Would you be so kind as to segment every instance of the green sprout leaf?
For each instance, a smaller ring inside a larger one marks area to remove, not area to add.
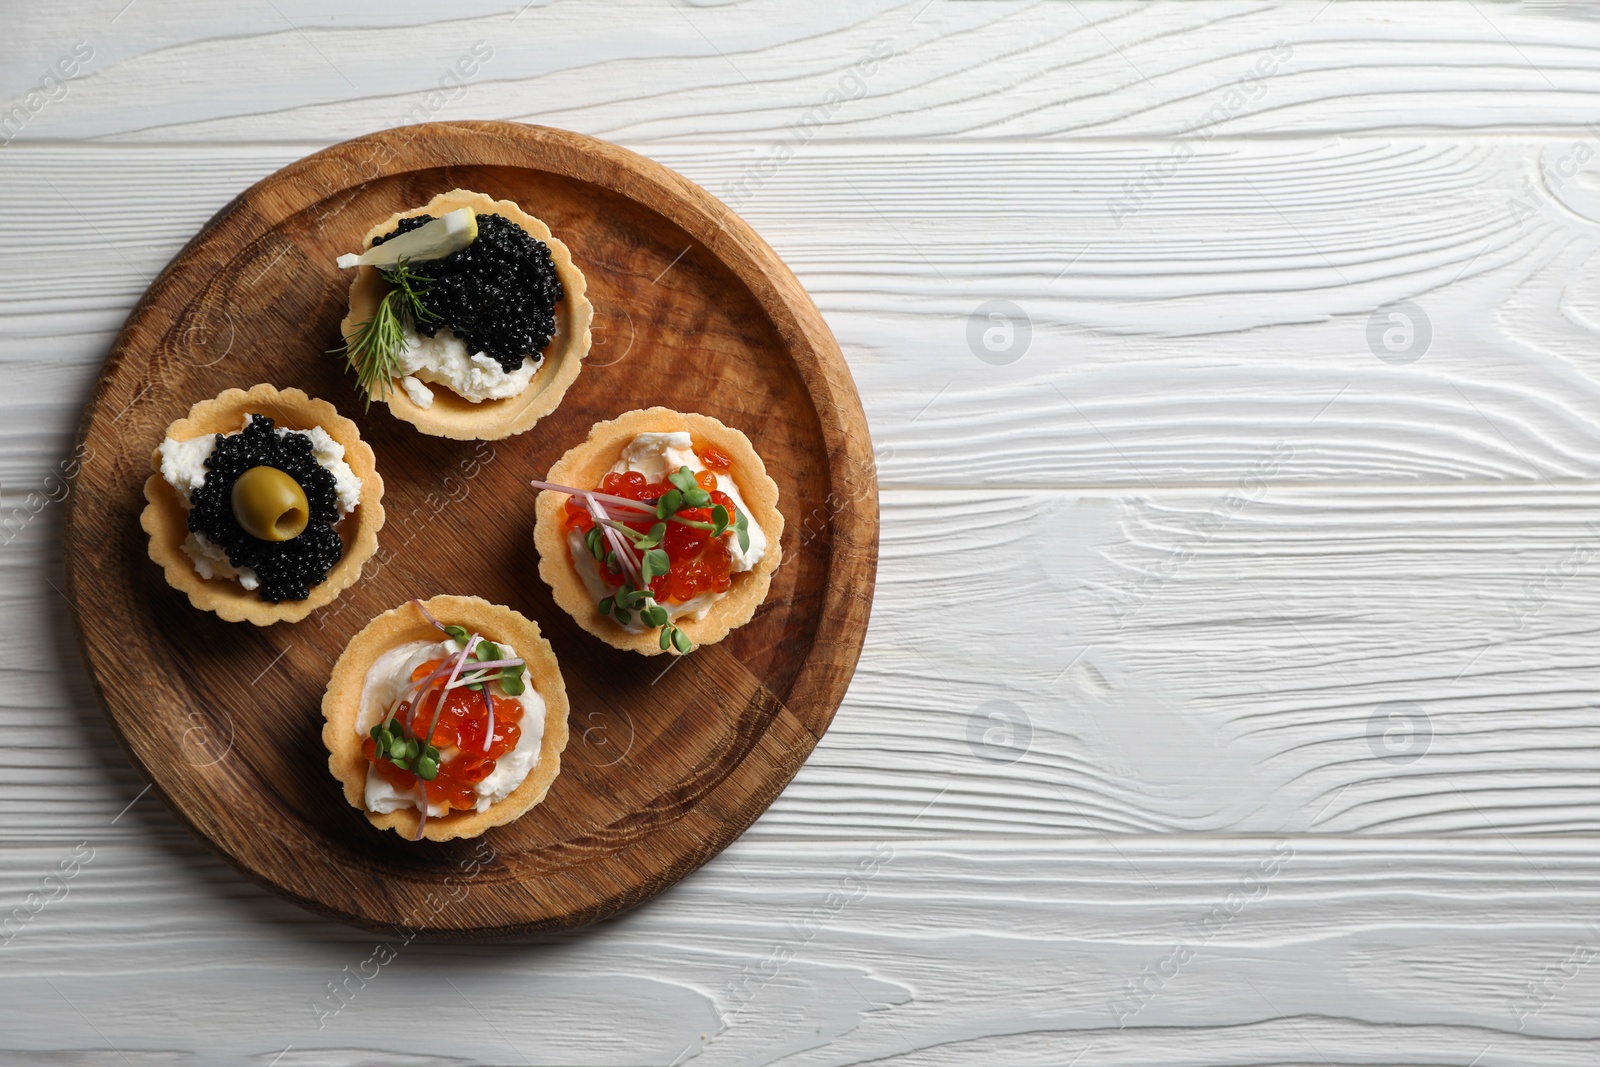
[[[664,626],[661,631],[659,642],[659,646],[661,650],[665,651],[669,650],[672,644],[672,629]]]
[[[730,520],[726,506],[718,505],[713,506],[711,514],[713,527],[713,537],[720,537],[727,530]]]
[[[653,548],[643,552],[641,566],[641,579],[645,586],[649,585],[653,578],[670,573],[670,559],[666,551],[660,548]],[[649,594],[641,590],[635,593],[640,602]]]
[[[646,609],[643,616],[649,626],[658,627],[665,625],[668,621],[668,613],[665,608],[657,604]]]
[[[693,643],[682,630],[675,627],[671,630],[672,636],[672,644],[680,654],[687,654],[693,650]]]
[[[619,522],[610,521],[605,524],[625,537],[637,548],[643,548],[654,547],[651,543],[651,534],[643,533]],[[664,534],[664,523],[657,523],[656,526],[661,526]]]
[[[683,501],[683,492],[675,488],[664,494],[657,502],[657,517],[662,520],[674,514],[681,508]]]
[[[635,547],[642,550],[658,547],[666,535],[666,522],[658,522],[653,524],[648,534],[636,538],[634,542]]]
[[[737,517],[735,528],[741,552],[749,551],[750,540],[748,529],[748,519],[743,511],[739,511]]]
[[[455,625],[451,625],[444,628],[448,636],[458,643],[464,646],[471,636],[465,628]]]
[[[501,659],[502,655],[499,646],[489,640],[482,640],[475,649],[474,658],[481,662],[486,662]]]
[[[691,508],[703,508],[711,505],[711,497],[706,490],[697,487],[684,493],[683,498],[684,505]]]
[[[503,691],[509,696],[518,696],[525,692],[526,684],[519,667],[515,673],[503,672],[498,680]]]
[[[685,494],[699,487],[694,474],[687,466],[680,466],[679,470],[668,475],[668,479],[670,483]]]

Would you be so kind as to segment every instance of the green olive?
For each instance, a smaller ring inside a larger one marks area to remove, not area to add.
[[[261,540],[279,542],[291,540],[304,532],[309,520],[309,504],[304,490],[290,475],[274,467],[256,466],[245,471],[234,483],[231,500],[233,514],[240,525],[248,534]]]

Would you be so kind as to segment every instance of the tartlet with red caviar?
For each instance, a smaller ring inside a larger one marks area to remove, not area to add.
[[[363,252],[339,257],[340,267],[359,267],[350,288],[348,313],[340,325],[346,357],[367,400],[385,402],[391,413],[427,434],[461,440],[496,440],[526,431],[557,406],[579,372],[591,345],[592,306],[586,296],[586,281],[567,248],[543,222],[512,202],[457,188],[434,196],[425,206],[395,213],[366,232]]]
[[[194,607],[213,612],[227,621],[248,621],[260,626],[300,620],[353,584],[377,546],[377,533],[384,523],[383,486],[371,448],[361,440],[357,427],[328,404],[299,391],[258,384],[249,390],[229,389],[216,398],[194,404],[187,417],[174,421],[152,454],[153,474],[145,481],[141,526],[149,535],[148,556],[162,567],[168,584],[186,594]]]
[[[610,645],[644,654],[686,653],[698,644],[713,644],[750,620],[766,596],[780,560],[784,518],[778,507],[778,489],[747,436],[712,417],[657,407],[629,412],[593,426],[586,440],[568,451],[535,486],[539,488],[534,539],[540,555],[539,571],[559,606],[571,614],[582,627]]]
[[[330,773],[342,784],[345,798],[379,829],[390,829],[410,839],[446,840],[472,837],[516,819],[544,800],[557,775],[568,737],[568,699],[557,661],[536,623],[511,610],[476,597],[436,596],[424,603],[413,600],[376,617],[353,638],[334,667],[322,704]]]

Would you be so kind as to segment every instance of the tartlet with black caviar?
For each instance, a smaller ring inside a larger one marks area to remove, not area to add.
[[[458,188],[435,196],[425,206],[395,213],[366,232],[363,252],[339,256],[339,266],[358,268],[350,288],[348,313],[341,324],[342,350],[365,400],[385,403],[392,414],[427,434],[461,440],[495,440],[524,432],[556,408],[578,374],[590,347],[593,309],[586,295],[587,283],[565,244],[553,236],[548,226],[513,202]]]
[[[378,532],[384,523],[383,486],[371,448],[362,441],[354,423],[338,414],[332,405],[297,390],[258,384],[249,390],[229,389],[214,399],[195,403],[186,417],[173,422],[152,454],[153,474],[145,481],[141,526],[149,535],[149,556],[163,568],[168,584],[186,594],[192,605],[229,621],[248,621],[260,626],[298,621],[351,585],[376,549]]]

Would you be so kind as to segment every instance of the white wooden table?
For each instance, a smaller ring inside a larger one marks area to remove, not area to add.
[[[0,919],[0,1063],[627,1064],[942,1065],[1595,1064],[1600,1046],[1600,361],[1600,23],[1584,5],[1198,3],[1139,7],[1077,2],[601,3],[98,0],[70,5],[7,3],[0,43],[0,303]],[[666,895],[598,927],[520,947],[390,945],[302,912],[244,881],[168,816],[120,754],[82,678],[61,586],[60,526],[76,418],[116,330],[149,280],[211,214],[253,180],[330,142],[405,122],[472,117],[532,120],[610,138],[676,168],[735,206],[798,272],[837,334],[859,385],[881,460],[882,562],[872,627],[850,697],[794,785],[738,843]]]

